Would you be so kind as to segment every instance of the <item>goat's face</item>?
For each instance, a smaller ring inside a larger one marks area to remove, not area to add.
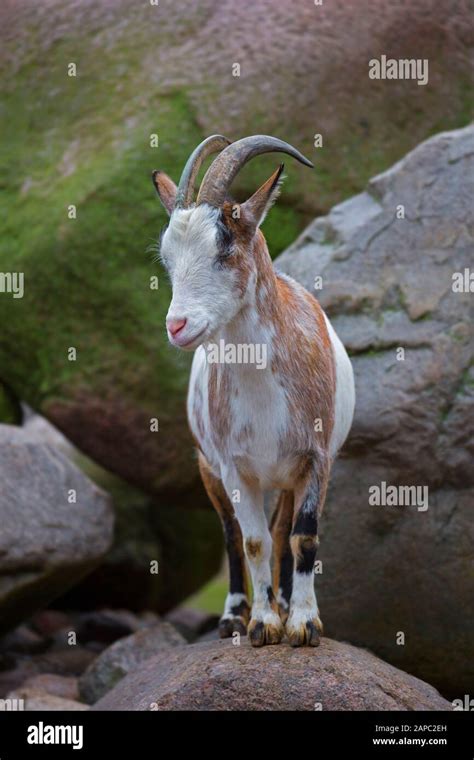
[[[248,137],[231,144],[223,135],[213,135],[202,142],[190,156],[185,166],[178,186],[163,172],[153,172],[153,181],[161,201],[171,218],[161,240],[161,258],[171,278],[173,294],[166,321],[169,340],[175,345],[190,350],[212,338],[235,317],[254,294],[257,275],[254,251],[256,236],[260,234],[258,228],[278,194],[283,165],[242,205],[232,204],[227,200],[229,187],[240,168],[251,158],[262,153],[277,151],[287,153],[308,166],[313,165],[294,148],[279,139],[262,135]],[[207,170],[199,190],[196,205],[192,203],[193,186],[201,166],[206,157],[218,151],[219,155]]]
[[[206,204],[188,209],[177,209],[172,213],[169,224],[162,235],[160,253],[162,261],[170,276],[173,294],[166,321],[169,340],[174,345],[187,350],[194,350],[197,346],[211,338],[237,315],[252,292],[252,285],[255,281],[255,265],[242,237],[227,221],[224,211]]]

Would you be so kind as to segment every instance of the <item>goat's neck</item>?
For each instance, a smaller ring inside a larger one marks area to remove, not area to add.
[[[257,267],[257,276],[247,302],[231,322],[222,329],[216,337],[217,341],[223,339],[226,344],[261,343],[265,342],[270,350],[270,326],[281,309],[278,282],[264,237],[261,232],[255,240],[253,253]]]

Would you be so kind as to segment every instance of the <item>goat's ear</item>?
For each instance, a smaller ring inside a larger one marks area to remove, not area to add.
[[[261,225],[271,207],[276,200],[279,194],[282,182],[282,173],[284,169],[284,164],[281,164],[275,172],[271,176],[246,202],[241,205],[241,210],[243,217],[251,223],[255,229]]]
[[[155,170],[152,174],[152,180],[161,202],[170,216],[174,208],[176,197],[177,187],[171,178],[161,171]]]

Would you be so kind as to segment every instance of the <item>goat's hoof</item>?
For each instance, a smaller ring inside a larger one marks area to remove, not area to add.
[[[320,643],[320,635],[322,632],[322,625],[321,620],[317,617],[308,620],[297,622],[293,622],[290,615],[286,625],[286,633],[288,637],[289,643],[291,647],[308,646],[317,647]]]
[[[266,645],[276,644],[280,643],[284,633],[284,628],[279,618],[275,614],[275,619],[270,622],[263,622],[262,620],[252,619],[249,624],[248,631],[249,640],[252,646],[259,647]]]
[[[230,638],[236,632],[244,636],[247,634],[247,625],[244,617],[231,617],[221,618],[219,622],[218,630],[220,638]]]

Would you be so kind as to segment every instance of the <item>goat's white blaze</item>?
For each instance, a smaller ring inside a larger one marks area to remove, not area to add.
[[[215,264],[218,251],[216,222],[220,211],[205,205],[187,209],[179,209],[173,212],[161,243],[161,254],[171,278],[173,294],[167,317],[170,320],[186,319],[187,323],[184,329],[184,336],[192,337],[204,331],[199,342],[209,337],[224,323],[236,313],[240,305],[236,289],[236,274],[231,269],[227,270],[218,269]],[[197,346],[193,344],[188,347],[193,349]]]

